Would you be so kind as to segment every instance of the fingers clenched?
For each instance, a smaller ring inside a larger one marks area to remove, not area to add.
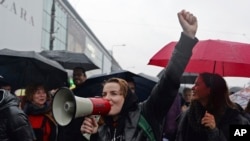
[[[201,121],[201,125],[202,123],[204,126],[209,128],[212,129],[216,128],[216,123],[213,115],[207,112],[206,112],[204,116]]]

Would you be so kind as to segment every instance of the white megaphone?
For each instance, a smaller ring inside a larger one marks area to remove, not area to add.
[[[64,126],[68,125],[74,118],[87,116],[90,115],[104,115],[108,114],[111,108],[111,106],[108,100],[99,97],[91,98],[85,98],[74,96],[73,92],[69,89],[65,87],[63,87],[58,90],[55,94],[52,103],[52,112],[55,119],[55,120],[59,125]]]

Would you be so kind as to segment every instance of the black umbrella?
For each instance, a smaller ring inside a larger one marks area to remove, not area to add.
[[[181,83],[184,84],[194,84],[195,81],[198,75],[197,73],[192,73],[184,72],[181,78]]]
[[[192,73],[184,72],[182,76],[180,81],[182,85],[183,84],[194,84],[195,81],[198,75],[197,73]],[[157,76],[159,79],[163,74],[163,70],[161,70]]]
[[[67,73],[63,67],[58,63],[55,61],[48,59],[33,51],[16,51],[7,49],[3,49],[1,50],[0,51],[0,73],[4,78],[10,82],[13,89],[17,89],[26,87],[28,84],[35,83],[43,83],[47,88],[51,89],[56,88],[67,85],[67,81],[68,77]]]
[[[104,74],[96,76],[91,77],[86,80],[83,85],[82,89],[82,93],[79,95],[76,96],[85,97],[86,95],[94,97],[95,96],[101,96],[102,92],[102,85],[104,81],[109,79],[110,78],[115,77],[122,78],[126,80],[127,80],[132,78],[135,83],[136,87],[135,88],[135,93],[137,94],[139,101],[142,101],[146,99],[150,95],[151,91],[156,83],[157,83],[156,79],[152,79],[148,77],[146,77],[141,74],[135,74],[129,71],[122,70],[122,71],[113,72],[110,74]]]
[[[75,67],[82,67],[87,71],[97,69],[99,69],[99,67],[94,64],[84,53],[78,53],[69,51],[61,50],[55,50],[51,51],[49,50],[45,50],[39,53],[42,55],[44,55],[43,56],[58,62],[66,69],[73,69]]]

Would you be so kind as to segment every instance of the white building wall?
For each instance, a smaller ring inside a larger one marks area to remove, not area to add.
[[[43,0],[0,0],[0,32],[1,30],[0,39],[0,49],[7,48],[15,50],[29,50],[40,51],[41,47],[41,38],[42,22],[42,18]]]

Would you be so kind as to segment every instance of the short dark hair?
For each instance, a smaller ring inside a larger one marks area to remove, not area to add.
[[[126,80],[128,82],[133,82],[134,84],[134,79],[131,77],[127,77],[123,80]]]
[[[74,71],[77,70],[81,70],[85,77],[86,77],[86,70],[82,67],[76,67],[72,70]]]

